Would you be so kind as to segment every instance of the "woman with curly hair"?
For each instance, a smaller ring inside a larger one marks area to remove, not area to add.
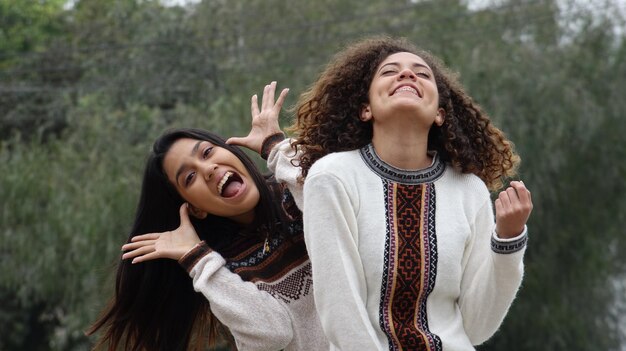
[[[495,222],[490,192],[502,188],[504,181],[514,175],[519,161],[512,145],[478,105],[466,94],[454,75],[439,60],[402,39],[375,37],[357,42],[335,56],[315,83],[300,98],[296,107],[297,119],[291,130],[296,133],[295,140],[275,143],[283,134],[268,136],[262,149],[269,150],[269,165],[279,179],[290,182],[294,196],[301,197],[296,179],[304,180],[303,199],[305,238],[312,264],[316,306],[325,332],[334,348],[344,350],[470,350],[496,333],[513,300],[523,277],[523,258],[527,241],[526,223],[532,209],[531,195],[521,181],[512,181],[495,200]],[[294,160],[293,148],[299,150],[298,160]]]

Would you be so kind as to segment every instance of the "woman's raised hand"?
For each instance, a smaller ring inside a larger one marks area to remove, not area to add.
[[[275,101],[276,82],[274,81],[265,86],[261,106],[259,110],[258,99],[256,94],[251,97],[251,110],[252,120],[251,129],[247,137],[232,137],[227,140],[228,144],[243,146],[248,148],[260,154],[263,141],[269,136],[278,133],[282,132],[278,120],[279,114],[289,90],[288,87],[282,90],[277,100]]]
[[[521,181],[513,181],[508,188],[501,192],[495,201],[496,217],[496,232],[500,238],[512,238],[522,233],[532,210],[533,206],[530,192]]]
[[[181,224],[176,230],[159,233],[152,233],[136,236],[132,238],[130,243],[123,245],[121,250],[126,252],[122,255],[122,259],[133,259],[131,263],[137,263],[151,260],[159,258],[166,258],[178,260],[198,243],[201,241],[189,219],[188,208],[188,204],[184,203],[180,208],[180,214]]]

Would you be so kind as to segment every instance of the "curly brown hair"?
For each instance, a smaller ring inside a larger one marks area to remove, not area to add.
[[[371,142],[373,134],[372,121],[364,122],[359,118],[363,106],[368,103],[368,92],[375,70],[389,55],[400,52],[408,52],[418,55],[429,65],[434,74],[439,94],[439,107],[445,109],[445,120],[442,126],[433,125],[429,133],[428,149],[437,151],[441,158],[463,173],[472,173],[480,177],[492,191],[501,188],[505,179],[514,176],[520,161],[511,141],[507,140],[503,132],[493,125],[488,116],[465,92],[456,75],[445,66],[441,60],[426,51],[419,49],[404,38],[392,38],[384,36],[375,36],[356,42],[335,55],[314,84],[300,96],[295,108],[296,120],[289,130],[295,133],[295,138],[291,145],[304,151],[297,165],[302,168],[303,180],[314,162],[329,153],[359,149]]]

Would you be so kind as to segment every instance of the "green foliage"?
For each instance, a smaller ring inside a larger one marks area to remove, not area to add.
[[[204,1],[188,7],[165,7],[159,1],[80,0],[71,9],[62,10],[63,1],[0,0],[0,162],[3,170],[0,181],[0,327],[8,337],[0,339],[0,350],[86,350],[93,342],[82,335],[111,294],[113,270],[133,219],[144,159],[154,139],[166,128],[191,126],[210,129],[225,136],[246,134],[250,125],[250,95],[262,93],[262,86],[273,80],[291,88],[288,105],[309,85],[329,58],[346,43],[368,34],[403,35],[438,55],[459,72],[468,91],[515,142],[523,161],[520,176],[532,190],[535,207],[529,226],[531,234],[523,287],[500,331],[479,350],[593,349],[616,350],[626,341],[624,287],[626,268],[624,229],[626,225],[626,150],[623,146],[626,80],[626,45],[618,4],[606,1],[585,9],[573,3],[544,0],[514,0],[476,10],[459,0],[385,2],[346,0],[305,1],[255,0]]]
[[[123,106],[129,104],[140,103],[163,109],[173,109],[177,103],[202,103],[216,83],[215,71],[203,48],[196,43],[196,37],[185,12],[180,9],[167,9],[155,2],[127,1],[103,1],[83,0],[76,5],[76,22],[73,31],[80,47],[90,48],[81,54],[87,64],[83,82],[90,91],[106,91],[116,105]]]
[[[58,25],[57,18],[61,13],[64,0],[48,0],[44,1],[24,0],[20,1],[8,0],[0,0],[0,68],[18,59],[18,54],[23,53],[35,52],[44,49],[47,41],[59,33],[61,29]]]
[[[42,130],[46,130],[50,133],[58,132],[64,125],[64,115],[67,111],[67,95],[53,88],[73,76],[66,71],[63,76],[59,75],[59,64],[67,64],[68,58],[61,63],[57,58],[62,51],[62,46],[56,45],[57,41],[65,35],[65,19],[63,11],[64,0],[32,1],[0,0],[0,82],[0,125],[0,140],[5,139],[13,132],[21,132],[26,138]]]
[[[76,114],[75,132],[67,132],[64,139],[23,143],[16,139],[5,143],[2,152],[2,161],[9,171],[2,178],[0,198],[2,198],[2,246],[11,250],[2,262],[4,271],[10,270],[12,274],[3,279],[3,287],[15,292],[20,305],[29,310],[43,304],[43,314],[50,314],[58,321],[60,330],[54,330],[55,334],[63,336],[56,346],[60,349],[66,344],[81,338],[87,317],[93,317],[93,307],[100,304],[104,276],[109,274],[108,268],[119,253],[118,244],[124,240],[134,208],[138,178],[141,173],[140,159],[147,149],[151,135],[147,135],[149,128],[154,128],[149,111],[136,110],[135,119],[119,114],[103,114],[86,102],[87,106],[80,106]],[[140,143],[133,139],[141,135],[145,136]]]

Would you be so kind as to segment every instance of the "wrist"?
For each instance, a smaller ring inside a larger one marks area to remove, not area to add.
[[[515,236],[508,238],[503,238],[494,230],[491,240],[491,247],[494,252],[502,254],[508,254],[517,252],[525,248],[527,244],[528,240],[528,230],[525,225],[521,233]]]
[[[496,226],[495,231],[498,238],[504,239],[508,239],[516,237],[523,233],[525,229],[525,226],[520,227],[522,228],[517,228],[513,229],[509,228],[503,229]]]
[[[204,240],[198,243],[186,253],[178,260],[178,263],[189,273],[191,270],[200,259],[212,251],[208,246]]]
[[[275,145],[285,139],[285,134],[282,132],[278,132],[273,134],[266,137],[262,142],[260,156],[265,160],[267,160],[271,151]]]

